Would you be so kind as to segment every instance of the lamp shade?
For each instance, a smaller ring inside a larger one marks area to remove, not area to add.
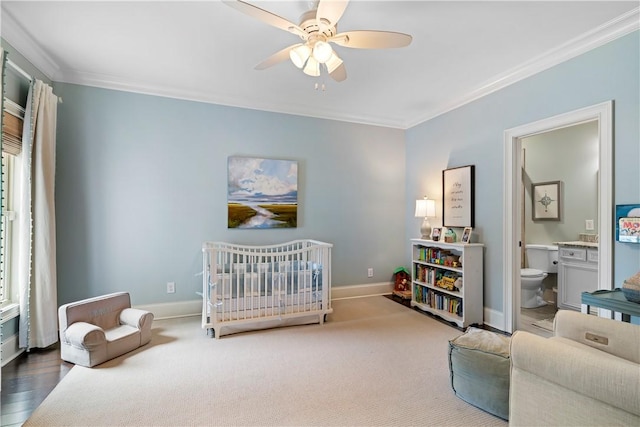
[[[329,43],[322,41],[317,41],[314,46],[312,56],[320,63],[324,63],[328,61],[331,57],[333,50]]]
[[[343,62],[337,55],[336,55],[334,51],[329,59],[325,64],[327,68],[328,73],[330,74],[338,68]]]
[[[295,47],[289,51],[290,58],[296,67],[301,69],[305,64],[311,53],[311,48],[305,44]]]
[[[425,198],[416,200],[415,217],[435,217],[436,215],[435,200]]]
[[[315,59],[312,55],[311,57],[309,57],[303,70],[304,73],[310,76],[316,77],[320,75],[320,65]]]

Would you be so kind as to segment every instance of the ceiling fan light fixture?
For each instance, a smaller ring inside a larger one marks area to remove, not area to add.
[[[335,53],[336,52],[332,52],[332,54],[328,61],[326,61],[325,65],[327,68],[328,73],[330,74],[338,68],[343,62]]]
[[[311,49],[307,44],[303,44],[289,51],[289,55],[291,60],[296,67],[302,69],[306,62],[309,58],[311,54]]]
[[[315,43],[313,49],[313,57],[320,63],[326,63],[331,57],[333,53],[333,50],[329,43],[320,40]]]
[[[309,57],[303,71],[306,74],[313,77],[318,77],[320,74],[320,63],[312,56],[310,57]]]
[[[302,69],[305,74],[316,77],[321,75],[322,70],[328,71],[331,78],[338,82],[344,81],[347,76],[343,61],[335,53],[331,43],[338,45],[356,49],[380,49],[405,47],[411,43],[412,39],[411,35],[390,31],[368,30],[357,30],[338,33],[337,26],[350,0],[316,0],[312,2],[312,9],[304,12],[300,19],[299,25],[266,10],[251,4],[245,0],[223,0],[223,3],[245,14],[272,26],[298,35],[302,41],[280,50],[254,67],[258,70],[262,70],[284,61],[289,58],[297,68]]]

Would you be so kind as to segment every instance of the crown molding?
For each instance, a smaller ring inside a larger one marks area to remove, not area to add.
[[[60,69],[58,65],[38,43],[33,38],[15,19],[15,18],[3,8],[2,13],[2,37],[15,48],[18,52],[51,81],[55,81]]]
[[[58,65],[13,17],[3,9],[2,36],[28,60],[52,81],[90,86],[199,102],[218,104],[226,106],[250,109],[370,125],[394,128],[405,130],[465,105],[531,76],[640,29],[640,8],[636,8],[602,25],[520,65],[494,77],[460,98],[413,118],[395,118],[354,114],[340,115],[330,110],[320,110],[302,105],[284,105],[268,103],[258,103],[254,100],[193,91],[167,87],[163,85],[151,85],[147,83],[121,80],[108,75],[84,73],[68,70],[62,71]]]
[[[97,73],[86,73],[74,71],[68,71],[56,82],[73,84],[142,94],[225,106],[321,119],[401,129],[405,128],[405,122],[399,119],[379,116],[380,117],[352,114],[336,114],[334,110],[328,109],[320,109],[313,105],[273,103],[269,102],[257,102],[251,98],[235,96],[225,96],[214,93],[209,93],[198,90],[191,91],[165,85],[151,85],[145,82],[126,80],[110,75]]]
[[[466,95],[438,109],[433,110],[415,121],[408,123],[407,129],[463,106],[499,90],[587,52],[640,29],[640,8],[636,8],[567,42],[508,71],[494,77]]]

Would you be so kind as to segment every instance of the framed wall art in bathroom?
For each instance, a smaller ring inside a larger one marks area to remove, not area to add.
[[[548,181],[550,182],[533,183],[531,188],[532,202],[532,221],[561,221],[561,215],[562,202],[561,195],[561,181]]]

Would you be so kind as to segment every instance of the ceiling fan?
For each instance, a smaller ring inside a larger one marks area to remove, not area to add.
[[[347,31],[341,33],[337,33],[337,23],[342,16],[348,4],[348,0],[318,0],[315,8],[306,12],[301,16],[299,26],[277,15],[241,0],[223,0],[226,5],[275,27],[287,31],[300,37],[302,42],[287,47],[270,56],[255,67],[259,71],[289,59],[306,74],[312,76],[320,76],[322,68],[336,81],[340,82],[346,79],[346,69],[343,62],[329,43],[349,48],[370,49],[395,48],[404,47],[410,44],[413,38],[409,35],[395,32],[368,30]]]

